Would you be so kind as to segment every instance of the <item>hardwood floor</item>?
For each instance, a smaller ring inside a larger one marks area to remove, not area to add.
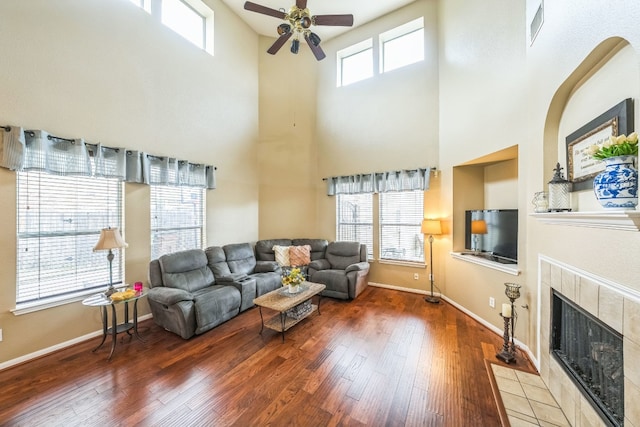
[[[501,343],[500,337],[450,305],[426,303],[421,295],[369,287],[358,299],[349,302],[323,298],[320,315],[314,314],[287,332],[285,343],[275,331],[267,330],[259,336],[260,320],[258,309],[254,308],[202,335],[186,340],[163,330],[150,320],[140,323],[140,331],[146,343],[126,338],[118,346],[111,362],[106,361],[109,350],[109,341],[95,353],[90,352],[99,342],[97,338],[27,363],[0,372],[0,426],[263,426],[500,426],[500,421],[484,359],[500,364],[494,356]],[[519,356],[518,367],[534,371],[528,361]]]

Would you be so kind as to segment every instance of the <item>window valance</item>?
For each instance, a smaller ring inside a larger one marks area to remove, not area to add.
[[[25,131],[19,126],[0,126],[0,167],[18,171],[41,171],[58,175],[77,175],[115,178],[128,182],[165,185],[186,186],[212,189],[216,189],[215,166],[193,163],[168,157],[158,157],[143,152],[88,143],[81,139],[67,139],[54,136],[42,130]]]
[[[327,195],[332,196],[338,194],[352,194],[375,193],[399,191],[428,190],[430,181],[430,174],[431,168],[421,168],[417,169],[393,171],[377,173],[360,174],[326,178],[327,188]]]

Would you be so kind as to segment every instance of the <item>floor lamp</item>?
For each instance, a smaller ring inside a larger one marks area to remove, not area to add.
[[[94,251],[109,250],[107,257],[109,264],[109,286],[104,295],[109,296],[115,292],[113,285],[112,268],[112,264],[114,257],[112,249],[122,248],[126,248],[128,245],[121,236],[118,228],[111,228],[101,229],[99,240],[93,250]]]
[[[440,297],[435,295],[434,294],[433,260],[433,245],[434,235],[438,235],[442,234],[441,224],[440,220],[432,219],[424,219],[421,227],[421,231],[424,235],[428,235],[429,246],[430,252],[430,264],[429,262],[430,270],[429,278],[430,280],[430,293],[425,298],[426,301],[432,303],[440,303]]]

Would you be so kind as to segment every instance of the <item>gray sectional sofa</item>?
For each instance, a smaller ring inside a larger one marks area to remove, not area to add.
[[[354,299],[366,288],[369,266],[366,257],[366,246],[356,242],[328,242],[322,239],[275,239],[258,241],[254,247],[247,243],[210,247],[204,250],[196,249],[168,254],[150,262],[148,301],[156,324],[186,339],[209,330],[253,306],[253,299],[281,286],[282,267],[275,261],[274,246],[310,246],[310,264],[300,267],[306,272],[308,280],[327,285],[323,295],[343,299]]]

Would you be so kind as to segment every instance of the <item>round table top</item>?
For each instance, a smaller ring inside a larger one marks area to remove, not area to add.
[[[142,289],[142,290],[138,292],[132,297],[125,300],[120,300],[114,301],[103,293],[98,293],[90,296],[86,298],[82,301],[82,304],[88,306],[107,306],[112,304],[125,303],[135,301],[140,298],[146,295],[148,291],[147,287]],[[127,288],[119,288],[115,289],[119,292]]]

